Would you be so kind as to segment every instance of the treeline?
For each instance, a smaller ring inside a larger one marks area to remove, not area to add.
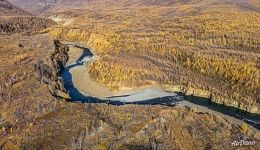
[[[51,36],[61,39],[73,41],[78,41],[85,42],[85,43],[89,40],[91,33],[91,28],[81,28],[61,27],[55,27],[53,28],[49,28],[45,31],[43,32],[48,32],[52,35]]]
[[[92,78],[93,78],[97,81],[104,84],[113,90],[119,90],[120,87],[137,87],[151,84],[148,82],[150,81],[144,80],[139,80],[144,77],[143,76],[142,72],[140,69],[139,71],[135,69],[135,70],[124,68],[121,67],[123,66],[118,66],[117,64],[113,64],[105,62],[106,63],[100,62],[94,62],[88,69],[88,70],[90,73]]]

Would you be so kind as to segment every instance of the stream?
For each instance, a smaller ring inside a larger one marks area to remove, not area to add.
[[[96,60],[95,56],[90,49],[86,48],[83,46],[77,46],[77,43],[67,43],[66,46],[72,46],[76,47],[80,50],[81,48],[82,54],[76,58],[73,62],[67,64],[65,68],[62,72],[61,77],[63,79],[64,87],[68,92],[71,98],[71,102],[92,103],[105,103],[115,105],[135,104],[144,105],[161,105],[172,106],[184,105],[192,107],[197,108],[206,112],[217,113],[225,117],[234,118],[246,122],[259,130],[260,130],[260,115],[244,111],[234,107],[221,105],[213,102],[208,98],[186,95],[183,93],[177,93],[165,91],[159,88],[152,88],[138,89],[131,91],[129,91],[115,95],[113,95],[103,98],[99,98],[89,95],[85,92],[80,90],[75,84],[74,78],[72,77],[76,75],[72,73],[71,69],[86,69],[86,65],[87,65],[91,62]]]

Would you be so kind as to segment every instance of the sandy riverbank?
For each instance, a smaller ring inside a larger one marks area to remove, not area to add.
[[[73,84],[83,95],[94,97],[101,99],[105,99],[113,101],[118,101],[129,102],[142,101],[157,98],[171,96],[176,96],[176,94],[174,93],[167,92],[160,88],[156,87],[146,87],[117,91],[112,91],[108,88],[103,85],[98,83],[95,81],[91,79],[90,75],[87,70],[87,66],[90,62],[94,61],[99,58],[95,55],[91,57],[86,57],[82,60],[85,62],[81,65],[78,65],[69,69],[70,74],[71,72]],[[70,58],[67,64],[67,68],[69,66],[75,65],[79,59],[83,54],[83,49],[77,46],[75,46],[76,44],[77,43],[69,42],[64,43],[67,44],[70,48],[69,54],[69,58]],[[85,46],[80,46],[83,47]]]

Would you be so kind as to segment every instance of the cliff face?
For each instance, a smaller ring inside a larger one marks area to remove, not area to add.
[[[247,104],[242,102],[237,101],[233,101],[229,98],[213,93],[212,92],[212,91],[189,87],[181,85],[177,85],[179,86],[165,86],[166,89],[177,92],[180,92],[186,95],[187,96],[195,96],[207,98],[210,98],[212,102],[223,105],[224,106],[229,106],[242,110],[252,113],[260,114],[259,105],[258,103]]]
[[[67,99],[69,99],[69,95],[67,94],[62,82],[62,81],[59,77],[67,62],[69,58],[68,54],[69,48],[60,43],[60,41],[56,40],[54,40],[55,49],[52,51],[50,53],[48,57],[45,61],[38,61],[35,65],[34,63],[34,68],[37,72],[37,78],[43,82],[43,83],[47,84],[52,95],[55,96]]]

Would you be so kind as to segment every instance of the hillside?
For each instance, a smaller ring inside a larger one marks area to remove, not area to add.
[[[22,33],[26,35],[38,32],[39,31],[48,27],[55,25],[55,22],[49,19],[33,17],[31,16],[19,16],[9,17],[4,16],[6,17],[0,17],[0,34],[7,34]]]
[[[202,110],[189,107],[179,107],[132,105],[116,106],[101,104],[72,103],[60,100],[54,97],[48,92],[48,88],[39,82],[32,66],[37,62],[47,57],[53,48],[51,39],[46,35],[33,35],[31,36],[14,36],[16,37],[4,36],[0,36],[0,63],[1,61],[0,84],[1,89],[0,98],[0,136],[0,143],[3,149],[62,149],[130,149],[151,149],[155,148],[162,149],[182,149],[186,150],[211,148],[216,149],[233,149],[232,142],[238,140],[238,137],[249,141],[254,140],[258,141],[260,138],[259,130],[255,129],[244,123],[235,119],[225,118],[204,112],[205,108]],[[258,143],[250,147],[252,149],[257,149]]]
[[[38,30],[44,29],[50,26],[55,24],[55,22],[51,20],[43,18],[38,18],[34,16],[26,11],[14,5],[8,1],[6,0],[1,0],[0,3],[0,34],[8,34],[19,33],[30,34],[33,32],[40,31]]]
[[[10,1],[5,0],[1,0],[0,3],[0,16],[10,16],[25,15],[29,15],[31,14],[27,12],[9,2]]]
[[[34,14],[39,14],[49,10],[51,8],[57,7],[66,8],[77,8],[82,6],[82,4],[86,3],[92,0],[72,0],[74,1],[68,0],[25,0],[27,1],[21,0],[9,0],[14,3],[18,6]]]
[[[76,0],[72,0],[74,1],[68,0],[29,0],[25,1],[21,0],[9,0],[24,9],[35,14],[40,14],[53,9],[67,9],[65,10],[72,9],[82,9],[86,8],[91,9],[102,9],[107,6],[118,7],[145,7],[149,6],[172,7],[177,7],[181,5],[190,5],[195,6],[200,9],[207,8],[217,5],[231,5],[238,8],[246,10],[256,11],[259,12],[260,10],[256,1],[252,0],[130,0]]]

